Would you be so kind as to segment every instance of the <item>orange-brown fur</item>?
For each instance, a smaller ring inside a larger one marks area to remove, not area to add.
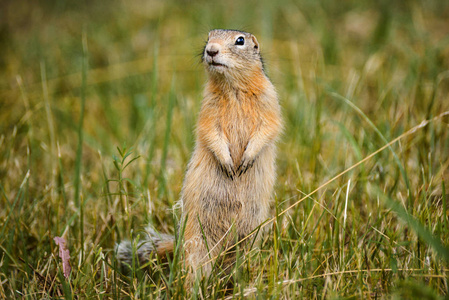
[[[281,130],[282,124],[279,104],[274,87],[264,72],[259,50],[259,44],[253,35],[241,31],[214,30],[209,33],[209,38],[203,54],[203,60],[209,75],[198,120],[196,145],[186,172],[181,198],[182,210],[182,220],[186,220],[184,236],[185,241],[186,263],[192,270],[192,274],[201,269],[206,275],[211,271],[212,265],[210,257],[214,258],[221,251],[247,235],[270,216],[271,197],[275,178],[275,142]],[[161,249],[154,242],[152,248],[158,252],[169,251],[174,247],[170,242]],[[244,39],[244,45],[237,45],[239,37]],[[195,276],[190,276],[190,282]]]

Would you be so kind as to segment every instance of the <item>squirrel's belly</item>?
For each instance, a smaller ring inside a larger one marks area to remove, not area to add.
[[[226,176],[214,155],[206,149],[198,147],[194,152],[186,174],[182,195],[184,210],[188,215],[201,223],[201,227],[212,242],[218,242],[221,238],[233,226],[237,229],[238,236],[244,236],[248,234],[261,223],[268,218],[271,199],[271,193],[275,178],[274,163],[274,148],[268,145],[258,157],[255,163],[245,174],[237,176],[232,179]]]

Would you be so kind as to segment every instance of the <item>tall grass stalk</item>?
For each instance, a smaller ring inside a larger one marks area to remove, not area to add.
[[[155,146],[155,137],[157,130],[156,106],[156,102],[158,91],[158,85],[159,73],[158,69],[159,55],[159,45],[156,41],[153,48],[154,50],[153,56],[152,79],[151,84],[150,105],[147,118],[147,122],[149,123],[150,130],[147,138],[149,142],[145,175],[143,183],[144,186],[148,186],[149,176],[152,170],[151,167],[151,162],[154,156]]]
[[[79,218],[75,224],[76,237],[79,238],[81,245],[84,245],[84,203],[81,203],[81,183],[80,185],[82,165],[83,131],[84,113],[85,109],[87,73],[88,65],[88,59],[87,55],[88,51],[87,44],[87,36],[86,32],[83,33],[82,44],[83,53],[82,58],[82,73],[81,71],[82,79],[81,87],[80,104],[80,113],[78,125],[78,144],[76,154],[75,168],[74,183],[74,200],[75,206],[79,215]],[[81,262],[84,255],[83,246],[80,249]]]
[[[173,112],[176,99],[175,90],[175,84],[176,80],[173,78],[168,98],[167,113],[165,122],[166,126],[165,131],[163,143],[162,154],[160,164],[160,175],[159,177],[160,187],[158,195],[160,197],[166,194],[166,173],[165,175],[166,169],[166,163],[167,159],[170,140],[170,137],[172,125]]]

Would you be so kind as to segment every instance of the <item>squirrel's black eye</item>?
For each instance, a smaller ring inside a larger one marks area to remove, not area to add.
[[[242,37],[238,37],[235,42],[235,45],[244,45],[245,42],[244,37],[240,36]]]

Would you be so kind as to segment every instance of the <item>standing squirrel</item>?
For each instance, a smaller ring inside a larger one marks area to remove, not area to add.
[[[276,148],[275,143],[282,129],[281,110],[274,87],[264,72],[258,40],[252,34],[240,31],[218,29],[210,31],[202,58],[208,74],[208,78],[196,130],[196,145],[187,169],[181,194],[182,213],[180,229],[185,223],[184,238],[184,245],[186,264],[191,270],[188,281],[194,280],[194,275],[201,267],[204,275],[210,274],[214,261],[210,260],[246,236],[270,216],[273,186],[276,178],[275,164]],[[138,244],[135,256],[141,265],[147,262],[152,251],[164,256],[174,251],[174,236],[156,233],[152,228],[147,228],[148,238]],[[117,257],[123,263],[131,265],[133,256],[131,242],[124,241],[117,247]],[[231,259],[222,260],[228,267],[233,260],[231,255]]]

